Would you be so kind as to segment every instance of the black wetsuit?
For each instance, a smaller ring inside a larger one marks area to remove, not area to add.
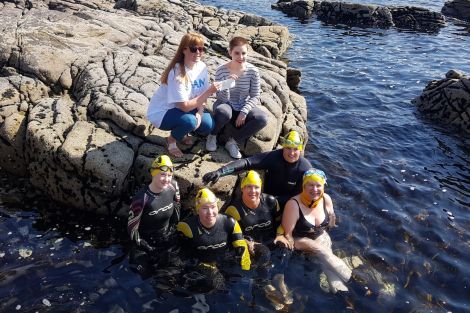
[[[152,258],[156,263],[163,259],[158,257],[160,252],[167,252],[174,244],[175,225],[180,220],[180,199],[179,190],[177,182],[173,180],[170,186],[158,194],[154,193],[147,187],[140,190],[133,198],[129,213],[128,222],[128,232],[134,244],[131,251],[130,262],[138,264],[142,266],[146,267]],[[149,251],[148,244],[153,251]],[[152,255],[147,255],[151,252]]]
[[[272,151],[266,152],[255,155],[248,158],[231,162],[220,169],[222,176],[246,170],[263,170],[265,171],[263,192],[272,195],[276,197],[282,210],[286,202],[292,197],[298,194],[302,191],[302,180],[304,172],[313,167],[308,160],[301,156],[298,161],[294,163],[290,163],[285,160],[283,156],[283,149],[279,149]]]
[[[284,273],[289,261],[291,255],[291,251],[281,245],[274,245],[274,239],[276,235],[277,226],[280,224],[281,214],[278,202],[275,197],[262,193],[260,197],[260,205],[255,209],[249,209],[243,202],[241,197],[236,198],[227,208],[224,213],[229,215],[239,222],[245,236],[259,244],[255,244],[252,259],[256,266],[259,273],[259,278],[267,278],[270,270],[273,274],[280,273]]]
[[[225,261],[229,254],[228,253],[231,245],[235,250],[238,255],[249,259],[246,242],[244,240],[239,224],[232,218],[219,213],[215,224],[212,228],[208,229],[201,224],[197,215],[191,216],[184,221],[178,223],[177,229],[182,235],[183,240],[182,245],[184,252],[190,257],[195,258],[200,262],[213,264],[218,262]]]
[[[248,236],[257,242],[263,242],[272,241],[275,236],[275,231],[280,221],[280,210],[278,202],[273,196],[262,193],[260,196],[260,205],[255,209],[251,209],[245,206],[241,197],[237,198],[226,208],[225,213],[226,214],[234,218],[240,225],[245,236]]]
[[[325,218],[319,225],[314,225],[309,222],[305,217],[301,209],[298,201],[294,197],[293,200],[297,203],[299,211],[299,218],[297,221],[292,234],[296,237],[307,237],[313,239],[315,239],[321,235],[329,224],[329,215],[326,209],[324,202],[324,197],[323,200],[323,206]]]

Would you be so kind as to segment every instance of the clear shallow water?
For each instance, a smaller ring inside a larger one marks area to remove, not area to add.
[[[269,8],[272,1],[261,0],[257,2],[243,0],[224,3],[224,7],[255,13],[287,25],[294,37],[292,46],[286,56],[291,66],[302,69],[301,93],[307,100],[309,112],[308,128],[310,136],[306,154],[315,166],[324,169],[328,177],[327,191],[332,197],[341,222],[339,227],[331,232],[334,249],[346,255],[360,255],[366,263],[362,272],[367,282],[358,279],[350,283],[350,293],[346,295],[325,294],[318,285],[319,267],[308,260],[296,258],[291,262],[287,275],[288,285],[294,289],[295,299],[291,312],[470,312],[470,238],[469,234],[470,224],[470,139],[450,129],[422,119],[410,100],[419,95],[429,80],[442,78],[449,69],[459,69],[470,74],[470,60],[465,53],[470,48],[470,37],[464,29],[451,23],[437,34],[426,34],[404,31],[354,28],[350,29],[324,25],[314,20],[304,25]],[[22,312],[119,312],[168,311],[181,312],[263,312],[272,310],[268,302],[255,290],[252,276],[230,275],[230,291],[205,295],[189,295],[176,292],[164,292],[166,278],[145,281],[128,270],[124,235],[116,229],[123,226],[122,221],[100,220],[77,211],[73,217],[64,208],[57,208],[64,214],[57,216],[44,213],[55,209],[49,203],[35,200],[41,195],[30,194],[24,199],[23,182],[2,175],[0,198],[0,312],[13,312],[20,304]],[[420,0],[412,4],[439,11],[444,2]],[[382,295],[379,280],[394,288],[394,296]],[[406,5],[408,1],[366,1],[371,4]],[[31,256],[23,258],[19,256],[19,248],[33,251]],[[201,3],[219,6],[218,1],[210,0]]]

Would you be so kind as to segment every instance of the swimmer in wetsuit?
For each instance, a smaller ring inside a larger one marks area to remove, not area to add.
[[[197,215],[191,216],[185,220],[178,223],[177,229],[181,234],[183,251],[190,257],[197,259],[196,271],[201,272],[210,271],[212,276],[218,274],[217,264],[226,260],[230,248],[232,247],[240,259],[240,265],[243,270],[249,270],[251,263],[247,245],[243,237],[239,224],[232,218],[222,214],[218,214],[217,198],[209,189],[203,188],[197,192],[196,199],[195,208]],[[206,281],[208,289],[214,289],[210,281]],[[196,283],[201,285],[201,280]]]
[[[305,171],[312,167],[309,161],[300,155],[303,148],[302,138],[297,131],[290,131],[286,137],[282,139],[282,149],[266,152],[242,159],[231,162],[217,170],[206,173],[203,177],[204,183],[216,183],[220,177],[246,170],[265,170],[265,184],[263,192],[272,195],[276,197],[282,210],[288,199],[302,191],[302,176]]]
[[[128,220],[128,232],[133,244],[130,254],[130,262],[133,268],[142,274],[147,273],[149,269],[150,263],[168,263],[169,260],[163,260],[162,256],[168,257],[175,248],[174,245],[175,226],[180,218],[180,198],[178,184],[173,178],[173,172],[174,168],[171,159],[165,155],[161,155],[156,158],[151,165],[150,172],[152,179],[151,183],[136,194],[133,199],[130,208]]]
[[[254,171],[250,170],[241,182],[242,196],[234,199],[226,209],[225,213],[235,219],[240,225],[247,242],[249,248],[250,254],[254,254],[254,244],[265,243],[272,241],[275,235],[276,224],[280,224],[280,210],[279,205],[275,197],[261,192],[262,181],[258,173]]]
[[[282,225],[285,231],[284,235],[290,248],[315,254],[321,262],[322,267],[328,279],[330,288],[333,292],[340,291],[347,291],[348,289],[345,284],[350,278],[351,274],[351,270],[345,263],[345,262],[333,254],[331,246],[331,239],[326,230],[330,227],[335,226],[335,215],[331,198],[328,194],[324,193],[324,187],[326,183],[326,177],[323,171],[316,169],[309,169],[303,176],[303,188],[302,193],[290,199],[286,204],[282,219]]]
[[[266,295],[277,310],[282,309],[285,304],[291,304],[293,300],[284,282],[284,272],[291,254],[289,250],[283,246],[274,246],[273,241],[276,234],[276,226],[278,226],[280,221],[280,210],[278,202],[275,197],[267,194],[261,193],[262,181],[258,173],[252,170],[250,170],[241,182],[241,186],[242,192],[241,196],[234,199],[225,210],[225,214],[231,216],[240,224],[247,243],[252,260],[258,267],[260,277],[267,276],[269,271],[273,271],[274,276],[272,281],[281,293],[279,296],[275,287],[269,283],[264,286]],[[278,227],[277,232],[283,234],[282,227]],[[271,260],[274,266],[268,265]]]

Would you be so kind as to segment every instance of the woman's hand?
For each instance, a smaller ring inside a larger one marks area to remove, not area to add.
[[[238,128],[244,125],[245,123],[246,118],[246,114],[242,112],[240,112],[235,122],[235,126]]]
[[[275,239],[274,238],[274,243],[277,244],[278,242],[284,244],[284,246],[291,250],[295,249],[294,248],[294,242],[293,237],[291,241],[287,239],[284,235],[277,235]]]
[[[214,81],[209,87],[207,90],[208,93],[209,91],[209,94],[213,94],[214,93],[221,88],[221,83],[216,81]]]

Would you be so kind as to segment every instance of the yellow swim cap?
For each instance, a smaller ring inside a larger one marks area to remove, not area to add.
[[[197,214],[202,205],[209,203],[213,203],[218,201],[217,197],[215,195],[212,191],[207,188],[204,188],[199,190],[196,196],[195,201],[195,209]]]
[[[173,172],[173,164],[170,158],[166,155],[161,155],[156,158],[152,163],[151,167],[150,168],[150,172],[152,177],[156,175],[161,171],[166,172],[170,171]]]
[[[241,183],[241,189],[242,189],[247,185],[255,185],[259,187],[263,186],[262,185],[262,181],[261,178],[257,172],[252,170],[251,169],[243,179]]]
[[[303,148],[303,144],[302,139],[300,135],[297,131],[293,130],[288,133],[286,137],[281,139],[281,144],[283,148],[297,148],[298,150],[302,150]]]
[[[303,176],[303,182],[302,186],[304,186],[307,182],[312,181],[317,182],[323,185],[326,183],[326,176],[324,172],[318,169],[313,169],[313,168],[306,171]]]

